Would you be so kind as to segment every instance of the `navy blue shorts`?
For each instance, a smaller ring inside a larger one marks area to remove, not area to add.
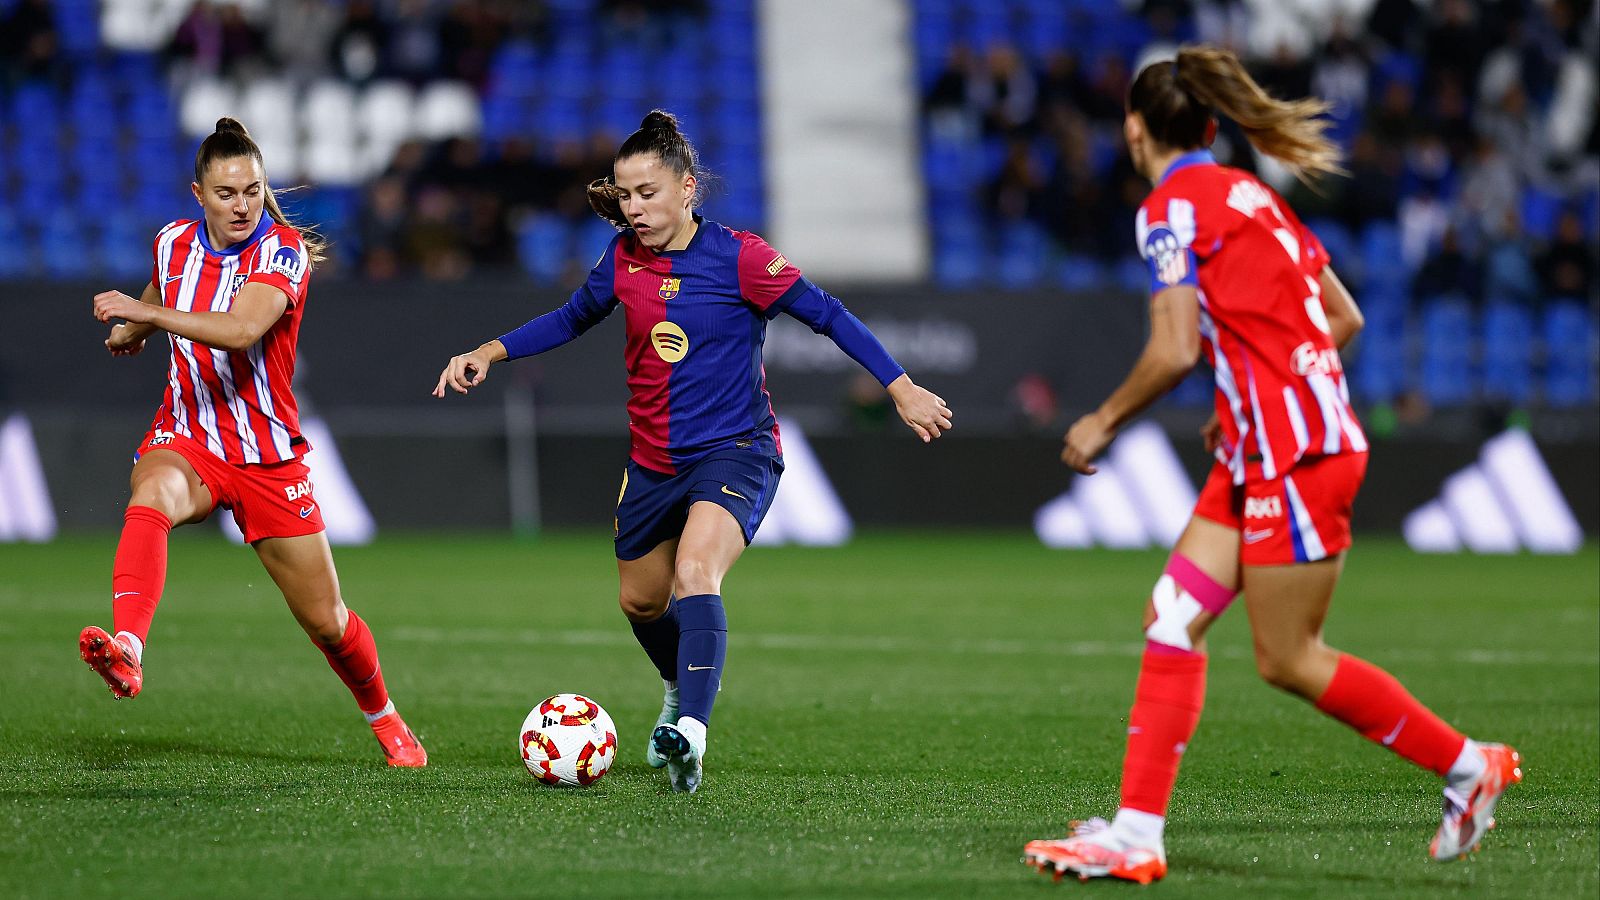
[[[681,536],[691,504],[704,500],[722,506],[740,523],[746,544],[750,543],[773,500],[783,468],[782,459],[753,449],[727,449],[712,454],[670,476],[628,461],[615,515],[615,556],[622,561],[642,558],[662,542]]]

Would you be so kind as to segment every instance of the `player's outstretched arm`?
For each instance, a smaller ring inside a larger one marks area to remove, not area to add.
[[[1151,303],[1151,334],[1135,366],[1119,387],[1094,411],[1080,418],[1066,433],[1061,459],[1066,465],[1083,474],[1093,474],[1098,470],[1092,464],[1123,425],[1176,385],[1198,362],[1200,347],[1198,327],[1199,304],[1197,289],[1185,284],[1162,289],[1153,296]]]
[[[452,357],[442,374],[432,395],[443,399],[447,387],[465,395],[470,388],[482,383],[490,365],[508,358],[507,350],[498,338],[480,346],[471,352]]]
[[[256,343],[288,308],[288,297],[282,290],[267,284],[255,282],[245,284],[235,295],[230,309],[226,311],[187,312],[167,307],[159,303],[137,300],[114,290],[95,295],[93,308],[95,317],[104,323],[118,318],[150,330],[160,329],[211,347],[231,351],[244,350]],[[145,297],[151,296],[153,288],[147,287]]]
[[[154,325],[123,322],[113,326],[104,345],[113,356],[135,356],[142,351],[148,338],[158,329]],[[153,283],[147,283],[138,302],[154,305],[161,305],[161,298]]]
[[[943,399],[922,387],[913,383],[908,374],[902,374],[886,387],[902,421],[909,427],[926,443],[952,428],[953,413]]]

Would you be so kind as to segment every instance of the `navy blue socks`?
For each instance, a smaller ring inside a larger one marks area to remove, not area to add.
[[[678,599],[676,606],[679,635],[676,656],[680,703],[680,714],[708,724],[720,681],[721,672],[725,661],[727,638],[727,622],[720,594],[703,594]]]
[[[631,625],[636,638],[665,681],[675,681],[678,677],[678,662],[680,639],[680,623],[677,611],[682,602],[674,602],[671,598],[665,612],[654,621],[642,623],[632,621]]]

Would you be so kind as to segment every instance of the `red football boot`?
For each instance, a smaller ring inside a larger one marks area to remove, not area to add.
[[[392,767],[424,767],[427,763],[427,755],[426,751],[414,734],[396,712],[390,712],[370,724],[386,756],[388,765]]]
[[[81,632],[79,644],[80,658],[104,679],[114,697],[118,699],[135,697],[142,689],[142,666],[126,643],[115,639],[104,630],[96,626],[88,626]]]

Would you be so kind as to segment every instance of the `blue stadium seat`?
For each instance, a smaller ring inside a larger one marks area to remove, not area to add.
[[[108,275],[127,277],[148,275],[152,264],[151,247],[154,231],[143,227],[135,216],[126,212],[120,212],[110,215],[101,231],[98,246],[98,255],[101,269]]]
[[[1489,302],[1484,311],[1482,321],[1483,349],[1483,392],[1486,399],[1520,405],[1529,401],[1533,394],[1532,361],[1534,341],[1534,319],[1525,306],[1501,300]]]
[[[19,129],[18,140],[31,135],[49,134],[53,136],[58,129],[61,121],[60,110],[63,105],[59,96],[48,84],[40,81],[29,81],[16,86],[12,96],[12,109],[16,122],[29,124],[27,129]]]
[[[1474,345],[1473,313],[1467,301],[1459,296],[1444,296],[1424,301],[1421,311],[1421,386],[1424,396],[1436,407],[1460,406],[1473,400],[1477,393],[1477,380],[1473,365]]]
[[[573,244],[573,260],[576,266],[585,271],[592,268],[618,232],[610,223],[593,215],[584,215],[576,229]]]
[[[556,283],[563,276],[565,267],[572,256],[573,228],[564,218],[551,214],[536,214],[526,218],[517,226],[517,245],[519,261],[533,279],[543,283]]]
[[[999,248],[997,262],[997,275],[1001,283],[1009,287],[1020,288],[1036,286],[1043,278],[1046,270],[1046,241],[1040,227],[1024,219],[1003,225],[999,234]]]
[[[64,279],[79,278],[95,272],[98,268],[92,254],[84,253],[85,226],[67,206],[62,206],[46,218],[39,234],[39,257],[42,262],[44,273],[51,278]]]
[[[947,289],[965,288],[977,284],[987,275],[988,262],[987,257],[986,234],[974,217],[952,217],[933,222],[933,267],[936,286]]]
[[[1137,255],[1130,254],[1122,257],[1113,265],[1112,272],[1115,284],[1123,290],[1143,295],[1148,293],[1151,281],[1149,269],[1145,261]]]
[[[73,59],[87,59],[93,57],[99,49],[99,10],[97,0],[54,0],[54,21],[59,45],[64,55]]]
[[[1559,299],[1548,302],[1543,324],[1545,356],[1544,401],[1550,406],[1564,408],[1592,406],[1596,398],[1595,392],[1597,349],[1600,345],[1600,328],[1581,300]]]
[[[1403,321],[1396,323],[1375,322],[1369,318],[1356,343],[1357,355],[1348,371],[1352,387],[1359,396],[1369,402],[1390,402],[1410,384],[1407,372],[1408,350]]]
[[[1305,222],[1306,226],[1317,236],[1324,246],[1332,263],[1342,278],[1355,285],[1361,285],[1364,281],[1362,263],[1354,235],[1342,222],[1327,218],[1317,218]]]
[[[1364,228],[1361,238],[1361,264],[1363,272],[1363,284],[1369,289],[1379,286],[1402,287],[1410,281],[1411,274],[1402,261],[1401,244],[1399,230],[1392,222],[1371,222]]]
[[[1100,288],[1110,280],[1102,265],[1093,257],[1081,254],[1069,253],[1062,259],[1057,267],[1057,276],[1060,286],[1066,290],[1079,291],[1092,291]]]
[[[18,214],[0,197],[0,278],[19,278],[28,274],[30,263],[28,251]]]
[[[1563,201],[1560,196],[1543,190],[1531,184],[1524,189],[1520,205],[1520,217],[1524,232],[1535,239],[1547,240],[1553,236],[1557,220],[1560,214]]]

